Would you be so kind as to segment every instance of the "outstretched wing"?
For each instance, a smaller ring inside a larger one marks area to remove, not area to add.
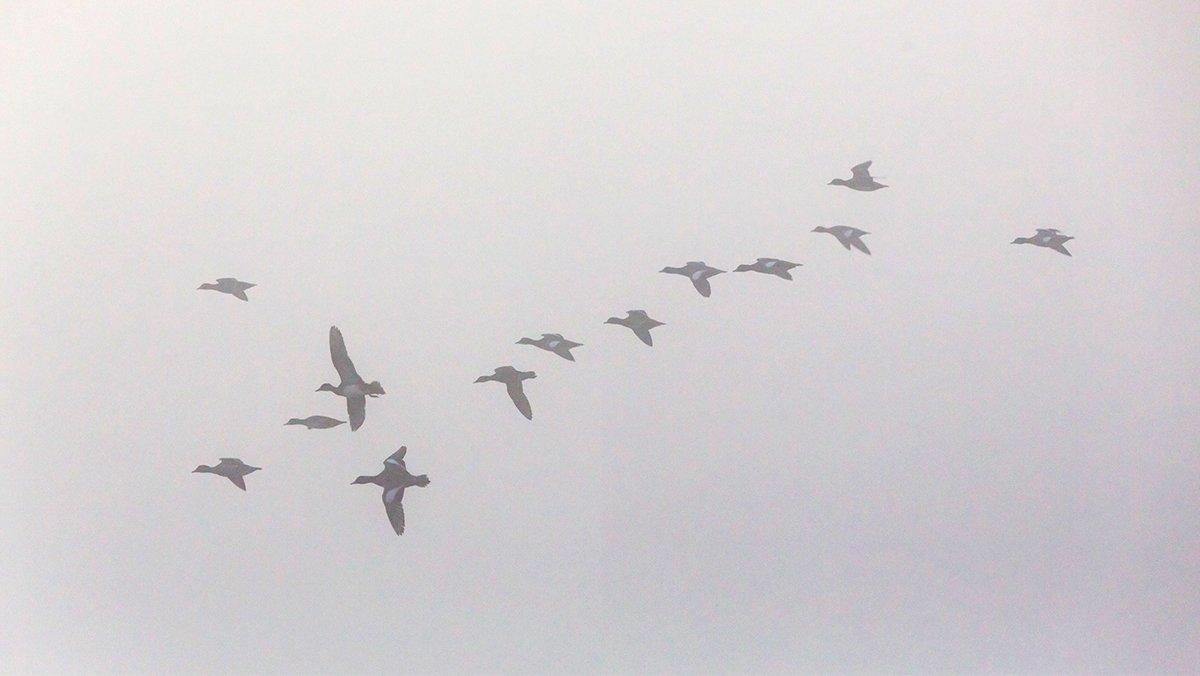
[[[231,295],[244,301],[248,301],[248,297],[243,288],[236,288],[230,292]]]
[[[861,238],[861,234],[848,239],[850,245],[868,255],[871,253]]]
[[[863,179],[870,180],[869,168],[873,161],[866,161],[851,168],[852,174],[854,179]]]
[[[403,446],[385,460],[385,465],[393,465],[403,469],[405,468],[404,458],[407,451],[406,446]]]
[[[523,391],[523,388],[520,382],[513,382],[511,383],[506,383],[506,388],[510,398],[523,416],[530,420],[532,419],[532,412],[531,405],[527,397]]]
[[[362,380],[348,355],[342,334],[336,326],[332,326],[329,335],[330,350],[332,362],[340,377],[343,384],[363,384]]]
[[[346,397],[348,414],[352,431],[359,429],[365,420],[365,405],[366,397],[362,395]]]
[[[650,327],[646,326],[638,326],[634,327],[631,327],[636,336],[644,343],[649,346],[653,345],[652,338],[650,332]]]
[[[236,486],[242,490],[246,492],[246,487],[243,475],[231,475],[227,478]]]
[[[404,486],[396,486],[386,489],[383,493],[383,501],[388,518],[394,530],[397,535],[402,535],[405,528],[405,519],[402,504],[402,500],[404,492]]]
[[[1067,239],[1061,239],[1051,243],[1046,246],[1058,252],[1068,256],[1072,256],[1072,254],[1065,248],[1064,244]]]
[[[710,297],[711,293],[711,288],[708,279],[704,277],[693,277],[692,282],[697,291],[704,297]]]

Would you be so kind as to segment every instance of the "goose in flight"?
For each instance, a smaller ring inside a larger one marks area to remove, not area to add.
[[[494,373],[490,375],[483,375],[476,379],[475,383],[493,381],[505,384],[508,395],[522,415],[532,421],[532,411],[530,403],[523,390],[522,381],[536,377],[536,373],[519,371],[511,366],[502,366],[494,369]]]
[[[384,468],[379,474],[372,476],[359,476],[351,484],[373,484],[383,488],[383,501],[388,518],[396,534],[403,535],[405,528],[405,519],[402,501],[406,487],[414,486],[425,487],[431,482],[426,475],[413,475],[408,472],[404,459],[407,449],[403,446],[384,461]]]
[[[626,318],[611,317],[604,322],[607,324],[614,324],[624,326],[632,330],[642,342],[649,346],[654,344],[649,330],[665,324],[649,317],[644,310],[628,310]]]
[[[888,186],[879,183],[869,174],[869,168],[872,163],[870,160],[859,164],[851,168],[852,176],[849,180],[841,179],[834,179],[827,185],[838,185],[845,186],[858,191],[874,191]]]
[[[1042,247],[1051,249],[1067,256],[1073,255],[1063,245],[1075,237],[1063,235],[1056,229],[1037,229],[1034,237],[1018,237],[1011,243],[1016,244],[1032,244]]]
[[[248,301],[248,297],[245,292],[248,289],[256,286],[256,284],[240,281],[234,278],[218,278],[215,284],[211,283],[205,283],[199,286],[197,290],[214,290],[231,295],[244,301]]]
[[[733,271],[738,272],[752,271],[766,274],[770,274],[789,281],[793,279],[790,273],[791,268],[800,266],[802,264],[793,263],[779,259],[759,257],[753,264],[741,264]]]
[[[359,376],[348,354],[342,334],[336,326],[331,326],[329,334],[330,351],[333,364],[340,377],[340,384],[336,386],[329,383],[322,384],[316,391],[330,391],[345,398],[352,432],[360,428],[365,419],[365,402],[368,395],[374,397],[385,393],[378,380],[367,383]]]
[[[837,226],[827,227],[817,226],[812,232],[825,233],[833,234],[848,251],[853,247],[870,256],[870,252],[862,240],[862,236],[871,233],[849,226]]]
[[[247,489],[244,480],[245,476],[262,468],[247,465],[237,458],[221,458],[217,466],[199,465],[192,473],[211,473],[228,478],[234,485],[244,491]]]
[[[345,423],[346,422],[325,416],[318,415],[314,415],[303,419],[296,418],[292,418],[284,425],[304,425],[308,430],[317,429],[329,429]]]
[[[677,274],[689,277],[697,291],[704,297],[711,296],[710,278],[725,271],[710,267],[701,261],[691,261],[682,267],[665,267],[660,271],[664,273]]]
[[[542,334],[541,338],[535,339],[524,337],[517,341],[517,344],[522,344],[531,345],[553,353],[569,361],[576,361],[570,351],[570,350],[583,344],[567,340],[560,334]]]

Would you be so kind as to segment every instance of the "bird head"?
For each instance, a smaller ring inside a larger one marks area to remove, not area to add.
[[[296,418],[292,418],[287,422],[286,421],[285,426],[290,425],[303,425],[304,421]]]
[[[533,339],[526,337],[522,337],[524,338],[519,339],[516,344],[534,344],[537,342]]]
[[[1013,244],[1022,244],[1029,243],[1033,240],[1031,238],[1023,237],[1019,237],[1010,242]]]
[[[328,383],[324,383],[316,390],[317,392],[326,391],[336,392],[337,388],[333,385]]]
[[[213,468],[209,466],[205,465],[200,465],[191,472],[193,473],[197,473],[210,472]]]
[[[199,286],[197,290],[215,290],[220,289],[218,285],[210,283],[204,283]]]
[[[741,264],[736,267],[734,271],[738,272],[747,271],[753,271],[753,266],[746,264]]]
[[[479,377],[473,382],[477,383],[481,383],[489,381],[493,379],[493,376],[489,375],[483,375]]]
[[[371,476],[358,476],[352,483],[352,485],[363,484],[369,484],[374,482],[375,477]]]
[[[811,231],[813,232],[822,233],[830,231],[826,227],[822,226],[817,226]]]
[[[847,185],[847,181],[843,179],[837,179],[835,178],[828,183],[828,185]]]

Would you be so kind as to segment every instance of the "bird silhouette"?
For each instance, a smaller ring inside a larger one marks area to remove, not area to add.
[[[413,475],[408,472],[404,459],[407,449],[404,445],[384,461],[384,468],[379,474],[372,476],[359,476],[351,484],[373,484],[383,488],[383,501],[388,518],[396,534],[401,536],[405,530],[405,516],[402,502],[406,488],[412,486],[425,487],[431,482],[426,475]]]
[[[345,398],[352,431],[359,429],[365,420],[365,404],[367,396],[378,396],[386,393],[378,381],[367,383],[359,376],[348,354],[342,334],[336,326],[331,326],[329,334],[329,342],[332,361],[340,377],[340,383],[336,386],[329,383],[322,384],[316,391],[329,391]]]

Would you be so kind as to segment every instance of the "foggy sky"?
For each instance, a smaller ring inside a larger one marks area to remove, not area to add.
[[[1198,219],[1200,12],[1193,3],[881,3],[733,3],[6,3],[0,15],[0,248],[4,427],[0,471],[0,669],[15,671],[1122,671],[1184,671],[1200,662],[1200,544]],[[385,385],[359,432],[282,427],[288,417],[345,416],[344,399],[312,390],[335,377],[326,341],[336,323],[361,374]],[[392,535],[376,488],[349,485],[404,444],[409,468],[433,482],[406,494],[407,533]],[[697,260],[728,270],[762,255],[800,262],[791,283],[758,274],[719,275],[707,300],[661,267]],[[472,381],[503,363],[539,373],[526,387],[535,419],[524,421],[498,387]],[[227,455],[260,467],[244,492],[191,468]],[[637,307],[663,322],[650,349],[604,319]],[[868,158],[888,189],[865,194],[825,184]],[[574,364],[514,341],[545,331],[583,342]],[[1009,241],[1047,226],[1074,235],[1071,258]],[[849,254],[815,225],[862,227],[873,255]],[[257,283],[247,303],[195,287],[225,275]]]

